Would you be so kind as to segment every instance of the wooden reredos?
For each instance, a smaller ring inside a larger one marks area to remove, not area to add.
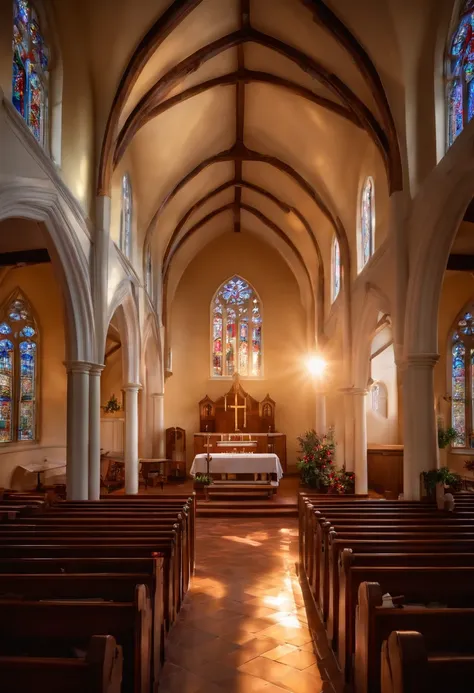
[[[260,402],[252,397],[242,388],[238,374],[234,376],[232,388],[223,396],[214,401],[207,396],[199,402],[200,431],[223,433],[262,433],[275,432],[275,401],[268,395]]]

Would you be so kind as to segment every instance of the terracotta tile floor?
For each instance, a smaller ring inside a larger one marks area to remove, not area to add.
[[[197,523],[197,556],[196,575],[170,637],[167,658],[160,681],[160,693],[306,693],[341,693],[338,673],[324,639],[324,632],[315,633],[317,652],[313,650],[312,638],[308,629],[303,599],[295,570],[297,548],[297,520],[276,518],[223,520],[202,518]]]

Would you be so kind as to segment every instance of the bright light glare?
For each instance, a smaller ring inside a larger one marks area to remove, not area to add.
[[[308,358],[306,364],[307,368],[311,375],[319,377],[323,375],[327,367],[327,362],[322,358],[317,356],[313,356]]]

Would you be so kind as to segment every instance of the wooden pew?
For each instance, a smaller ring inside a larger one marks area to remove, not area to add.
[[[442,654],[430,654],[427,649],[425,640],[422,634],[414,631],[393,631],[383,644],[381,658],[381,693],[444,693],[451,691],[458,693],[471,693],[473,688],[474,670],[474,654],[461,654],[446,652]],[[451,647],[447,637],[446,647]]]
[[[34,657],[41,656],[54,657],[71,656],[75,648],[86,651],[92,635],[104,632],[113,636],[123,650],[123,680],[122,693],[150,693],[151,657],[151,609],[149,593],[145,585],[136,585],[134,601],[125,603],[81,601],[22,601],[0,600],[0,646],[3,656],[15,656],[20,652],[24,655]]]
[[[164,656],[164,643],[165,629],[163,603],[163,559],[156,559],[154,574],[147,573],[41,573],[37,574],[13,573],[0,573],[0,599],[21,599],[29,601],[69,599],[99,599],[116,602],[132,602],[135,597],[136,585],[145,584],[149,592],[152,611],[152,665],[155,681],[157,681]]]
[[[35,690],[51,693],[104,693],[120,693],[122,680],[123,658],[122,648],[117,645],[114,637],[101,635],[92,637],[85,656],[72,658],[46,657],[0,656],[0,690],[10,693],[29,693]]]
[[[404,595],[404,603],[438,603],[451,607],[474,607],[474,566],[401,566],[376,566],[354,567],[343,574],[343,579],[340,586],[339,610],[338,657],[342,669],[345,673],[346,679],[350,680],[352,665],[352,658],[355,652],[355,619],[359,587],[364,582],[376,582],[382,584],[385,591],[393,596]]]
[[[387,639],[392,631],[404,630],[422,632],[430,652],[442,652],[448,642],[451,648],[456,650],[458,654],[471,654],[473,650],[474,608],[428,608],[408,607],[391,609],[382,607],[382,595],[386,590],[377,583],[362,583],[359,588],[358,605],[356,624],[355,683],[355,693],[380,693],[382,642]]]

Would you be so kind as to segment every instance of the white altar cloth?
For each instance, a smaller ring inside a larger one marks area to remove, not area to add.
[[[283,470],[279,459],[276,454],[264,453],[212,453],[209,467],[210,473],[223,474],[229,473],[236,474],[272,473],[276,474],[278,482],[283,476]],[[207,473],[206,453],[201,453],[195,457],[189,473],[194,476],[198,473]]]

